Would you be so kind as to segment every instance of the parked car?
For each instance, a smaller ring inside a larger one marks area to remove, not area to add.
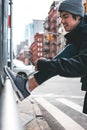
[[[17,59],[13,59],[13,71],[18,74],[22,76],[27,77],[31,74],[33,74],[35,71],[35,67],[32,65],[26,65],[21,61]],[[9,59],[8,61],[8,67],[9,65],[9,68],[11,63]]]

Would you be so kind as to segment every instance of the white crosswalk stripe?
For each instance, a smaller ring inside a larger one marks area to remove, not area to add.
[[[82,115],[87,116],[86,114],[82,113],[82,109],[84,108],[79,105],[73,102],[68,100],[69,99],[61,98],[57,98],[59,99],[55,99],[58,101],[71,108],[81,113]]]
[[[78,106],[77,104],[72,102],[67,99],[63,98],[60,98],[56,99],[56,100],[68,106],[81,113],[82,113],[82,108],[79,104]]]
[[[41,97],[45,97],[43,98],[48,97],[61,98],[67,98],[80,99],[84,99],[84,96],[76,96],[64,95],[58,95],[51,93],[47,94],[40,94],[36,95],[34,94],[30,96],[34,97],[38,97],[36,98]]]
[[[39,99],[39,97],[34,99],[45,109],[60,123],[65,129],[66,130],[85,130],[81,125],[77,123],[71,118],[59,109],[43,98],[40,97]],[[79,108],[79,111],[81,111],[81,108],[80,107],[77,107],[77,110]],[[74,105],[72,105],[74,108],[75,103]]]

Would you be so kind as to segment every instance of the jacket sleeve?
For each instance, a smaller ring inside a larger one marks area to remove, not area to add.
[[[53,58],[56,59],[58,59],[62,57],[69,58],[75,55],[77,55],[75,54],[79,51],[78,50],[77,46],[73,44],[70,44],[66,46],[63,51],[62,51],[57,55]],[[56,71],[38,71],[38,72],[34,74],[34,76],[36,80],[38,83],[39,84],[40,84],[52,77],[57,75]]]
[[[45,72],[49,73],[50,71],[50,75],[52,73],[56,75],[58,74],[58,75],[66,77],[81,77],[86,74],[87,74],[87,49],[86,49],[82,51],[77,55],[71,58],[67,59],[68,58],[53,59],[49,61],[49,60],[40,59],[38,62],[37,66],[39,71]]]

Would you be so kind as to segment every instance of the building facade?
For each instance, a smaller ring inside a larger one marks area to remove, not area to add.
[[[31,45],[30,47],[31,59],[33,64],[35,64],[35,61],[42,57],[44,57],[44,49],[43,38],[43,34],[37,33],[36,34],[34,37],[34,41]]]
[[[63,34],[64,34],[64,30],[62,25],[61,24],[61,23],[58,11],[59,1],[54,1],[50,7],[50,9],[48,13],[48,17],[45,19],[44,26],[44,54],[45,58],[51,58],[55,57],[56,53],[57,54],[64,48],[65,44],[65,40]]]

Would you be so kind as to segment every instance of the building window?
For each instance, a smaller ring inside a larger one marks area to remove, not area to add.
[[[42,51],[42,48],[38,48],[38,51]]]
[[[42,56],[42,53],[38,53],[38,56]]]
[[[42,46],[42,43],[38,43],[38,46]]]
[[[38,41],[42,41],[42,38],[38,38]]]

